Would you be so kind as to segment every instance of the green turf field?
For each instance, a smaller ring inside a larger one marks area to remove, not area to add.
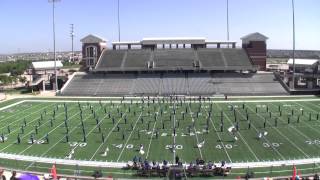
[[[304,100],[294,101],[260,100],[244,102],[221,101],[213,102],[200,102],[196,100],[182,100],[172,101],[160,99],[161,102],[129,100],[122,102],[118,100],[111,101],[72,101],[56,100],[26,101],[0,110],[0,133],[5,141],[0,143],[0,152],[31,156],[55,158],[115,162],[126,162],[132,160],[135,155],[144,159],[159,161],[166,160],[170,162],[174,161],[175,156],[179,156],[180,160],[188,163],[198,158],[208,161],[218,162],[223,160],[231,163],[242,162],[276,161],[294,159],[307,159],[319,157],[320,135],[319,129],[320,121],[320,101]],[[227,130],[232,126],[236,129],[238,123],[238,130],[232,133]],[[267,132],[266,136],[258,137],[259,133]],[[141,145],[143,145],[144,155],[139,150]],[[19,135],[21,143],[17,143]],[[46,135],[49,141],[47,144]]]

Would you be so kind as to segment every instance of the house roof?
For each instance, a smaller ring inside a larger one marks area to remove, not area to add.
[[[100,37],[95,35],[90,34],[80,40],[82,43],[104,43],[107,41],[105,40],[104,39]]]
[[[319,61],[318,59],[295,59],[295,64],[298,65],[313,65]],[[293,60],[294,59],[290,58],[287,63],[287,64],[291,65],[293,64]]]
[[[32,68],[37,69],[54,69],[54,61],[39,61],[35,62],[32,62]],[[63,65],[61,61],[56,61],[56,67],[59,68],[63,67]]]

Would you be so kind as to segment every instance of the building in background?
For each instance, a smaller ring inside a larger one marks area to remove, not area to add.
[[[54,73],[55,75],[54,68],[54,61],[36,61],[38,62],[33,62],[28,70],[28,74],[30,77],[30,81],[28,85],[33,88],[45,91],[47,89],[53,89],[53,88],[55,85],[54,77],[55,78]],[[59,76],[60,69],[64,66],[63,65],[61,61],[56,61],[57,72],[57,76]],[[58,85],[61,87],[62,85],[63,84],[59,85],[59,81],[58,80]]]
[[[91,34],[87,36],[80,40],[82,43],[82,62],[86,70],[87,69],[93,69],[98,60],[103,50],[106,49],[106,43],[107,41],[97,36]]]

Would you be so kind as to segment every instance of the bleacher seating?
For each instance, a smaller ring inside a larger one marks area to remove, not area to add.
[[[200,48],[196,50],[192,48],[181,48],[179,49],[155,49],[154,51],[145,49],[114,50],[105,50],[96,66],[95,71],[143,71],[147,70],[150,71],[177,70],[194,70],[200,68],[194,66],[194,63],[200,62],[201,70],[255,70],[249,58],[243,49],[229,48],[231,49],[221,48],[217,49],[211,48]],[[147,66],[148,62],[154,62],[154,67],[148,69]]]
[[[158,95],[160,91],[159,90],[159,85],[161,81],[160,79],[160,75],[158,74],[141,74],[140,76],[139,74],[134,83],[132,94],[136,94],[152,95]]]
[[[77,95],[100,96],[129,95],[192,95],[213,95],[217,94],[238,95],[282,95],[287,93],[280,83],[276,81],[273,74],[251,74],[229,73],[217,73],[213,74],[205,73],[167,73],[161,74],[142,74],[138,75],[130,74],[114,74],[98,75],[94,74],[84,75],[78,75],[73,78],[67,87],[63,90],[62,95]]]
[[[99,60],[99,61],[96,66],[96,69],[102,69],[106,70],[112,68],[110,69],[117,68],[119,69],[122,63],[123,57],[126,51],[127,50],[104,50]]]
[[[147,67],[147,62],[150,60],[151,52],[150,50],[144,50],[138,49],[140,50],[132,50],[128,51],[127,56],[125,60],[124,67],[129,69],[133,68],[137,69],[138,68],[142,68],[142,69]]]
[[[245,51],[246,50],[240,49],[234,49],[224,48],[226,49],[221,49],[224,55],[227,62],[227,66],[251,66],[251,62],[249,60],[248,56]]]
[[[188,82],[189,88],[188,86],[189,92],[189,94],[196,95],[201,95],[203,94],[210,95],[214,93],[214,87],[212,83],[211,82],[211,75],[206,73],[205,74],[193,73],[188,75]]]
[[[178,74],[165,74],[161,79],[161,81],[162,79],[160,88],[161,90],[161,95],[184,95],[188,94],[187,79],[186,79],[184,74],[182,73]]]
[[[250,75],[234,73],[221,73],[219,74],[214,74],[212,78],[212,82],[216,89],[216,93],[219,94],[243,95],[256,95],[285,94],[287,93],[280,83],[276,81],[273,74],[256,74]]]
[[[158,68],[164,68],[162,67],[171,68],[192,68],[194,60],[195,60],[194,51],[193,49],[159,49],[154,51],[154,55],[155,67]]]
[[[202,67],[208,67],[217,66],[215,67],[222,66],[223,68],[224,64],[224,63],[221,52],[219,49],[198,49],[198,55],[199,59],[202,64]]]
[[[109,96],[116,95],[125,95],[123,94],[129,95],[132,87],[134,78],[135,78],[134,75],[109,75],[111,74],[103,75],[99,75],[91,74],[89,75],[79,75],[75,76],[63,92],[64,95],[75,95],[96,96],[111,95]]]

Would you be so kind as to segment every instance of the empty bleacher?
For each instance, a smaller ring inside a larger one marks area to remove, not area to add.
[[[173,95],[171,94],[178,95],[184,95],[188,94],[187,80],[184,74],[182,73],[178,73],[180,74],[164,74],[162,78],[161,79],[160,94],[163,95]]]
[[[154,51],[154,55],[155,67],[158,68],[166,67],[169,68],[173,67],[178,68],[188,67],[191,68],[193,67],[193,63],[195,58],[194,55],[194,50],[192,49],[159,49]]]
[[[117,95],[125,95],[123,94],[129,95],[132,87],[133,85],[134,75],[109,75],[111,74],[103,75],[89,74],[87,75],[76,75],[69,84],[63,92],[63,95],[79,95],[90,96]]]
[[[105,70],[112,69],[116,68],[119,69],[122,63],[123,58],[126,51],[124,50],[104,50],[99,60],[99,61],[96,66],[96,69]]]
[[[227,66],[251,66],[251,63],[247,54],[244,49],[234,49],[224,48],[226,49],[221,49],[223,54],[224,54],[226,60]]]
[[[218,67],[220,66],[224,67],[224,63],[221,52],[219,49],[199,49],[197,50],[199,59],[202,64],[202,67],[214,67],[212,66]]]
[[[160,75],[158,74],[141,74],[140,76],[139,74],[135,80],[134,85],[132,90],[132,94],[143,95],[141,94],[148,95],[158,95],[160,91],[159,89],[159,85],[161,81],[160,79]]]
[[[135,78],[135,76],[131,74],[126,74],[125,76],[121,74],[117,74],[113,75],[108,74],[100,77],[101,80],[99,86],[97,86],[97,89],[94,95],[97,96],[102,96],[106,94],[111,95],[129,95],[133,85],[133,82]]]
[[[147,63],[150,59],[151,54],[151,50],[147,50],[140,49],[136,50],[132,50],[128,51],[127,56],[125,60],[124,67],[130,69],[135,68],[133,69],[145,68],[147,67]]]
[[[158,73],[156,74],[141,74],[137,75],[131,74],[110,74],[102,75],[96,74],[80,75],[76,75],[62,92],[62,95],[67,95],[100,96],[131,95],[201,95],[225,94],[230,95],[282,95],[287,93],[280,83],[276,81],[273,74],[251,74],[229,73],[217,73],[213,74],[207,73],[168,73],[162,74]]]
[[[275,95],[287,94],[286,90],[282,86],[278,81],[276,81],[273,74],[249,74],[227,73],[220,73],[212,75],[212,83],[215,87],[217,94],[221,94],[242,95]]]
[[[192,48],[182,48],[178,49],[157,49],[153,50],[147,49],[110,50],[105,50],[96,66],[95,71],[146,71],[144,70],[152,71],[175,70],[194,70],[199,68],[194,66],[199,60],[202,70],[255,70],[249,58],[243,49],[227,48],[221,48],[217,49],[211,48],[200,48],[196,50]],[[154,63],[154,67],[150,68],[147,68],[148,62]]]
[[[188,84],[189,94],[192,95],[201,95],[203,94],[210,95],[215,93],[213,84],[211,82],[211,75],[206,73],[192,73],[188,75]]]

